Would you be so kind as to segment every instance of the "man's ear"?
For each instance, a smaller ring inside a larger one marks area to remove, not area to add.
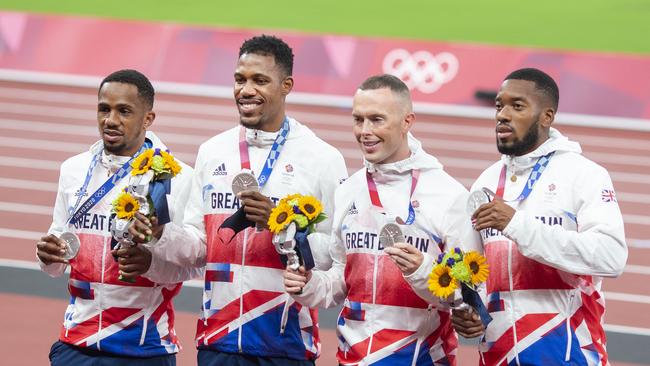
[[[294,83],[293,77],[291,76],[287,76],[282,82],[282,92],[284,96],[288,95],[292,90]]]
[[[144,129],[146,130],[150,128],[154,121],[156,116],[155,112],[152,110],[148,112],[145,115],[143,126]]]
[[[552,124],[554,121],[555,114],[555,110],[552,108],[547,108],[543,111],[541,123],[542,127],[546,128],[550,128]]]
[[[408,112],[405,116],[402,122],[402,132],[405,134],[409,132],[416,120],[416,116],[414,112]]]

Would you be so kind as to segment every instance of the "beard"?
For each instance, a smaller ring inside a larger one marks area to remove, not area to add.
[[[516,156],[520,156],[525,154],[533,150],[533,148],[537,145],[539,137],[539,119],[537,118],[536,122],[531,125],[523,138],[513,141],[511,146],[504,145],[497,137],[497,148],[500,153],[506,155]]]

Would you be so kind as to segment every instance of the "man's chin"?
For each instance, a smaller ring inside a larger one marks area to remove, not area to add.
[[[240,125],[244,126],[245,128],[249,128],[254,129],[258,127],[260,123],[260,119],[258,118],[248,118],[240,117]]]
[[[104,141],[104,149],[109,153],[115,155],[120,155],[121,152],[125,150],[125,148],[124,144],[118,143],[112,143]]]

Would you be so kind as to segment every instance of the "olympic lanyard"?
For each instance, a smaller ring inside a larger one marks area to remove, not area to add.
[[[290,129],[289,121],[287,117],[285,117],[281,128],[277,136],[267,157],[263,167],[257,179],[260,188],[267,182],[278,159],[281,151],[287,139]],[[251,167],[248,149],[248,144],[246,140],[246,131],[244,127],[240,127],[240,139],[239,146],[241,165],[241,170],[245,169],[252,170]]]
[[[415,211],[412,205],[411,200],[417,184],[420,173],[420,169],[412,169],[411,172],[411,187],[409,199],[409,211],[407,220],[403,221],[399,216],[396,220],[399,224],[408,225],[412,224],[415,220]],[[380,212],[385,213],[385,210],[380,200],[376,184],[370,172],[366,171],[366,176],[369,193],[372,205],[378,208]]]
[[[532,189],[535,184],[540,178],[542,174],[546,168],[554,152],[552,152],[539,158],[532,170],[524,187],[521,193],[514,201],[522,201],[526,199],[532,191]],[[496,197],[504,198],[506,175],[506,164],[502,168],[496,192]]]
[[[115,174],[110,177],[79,207],[79,203],[84,195],[89,184],[95,168],[100,158],[103,149],[100,149],[99,152],[94,155],[89,167],[83,184],[79,192],[78,198],[74,206],[70,209],[69,214],[70,216],[67,222],[67,225],[73,224],[77,222],[109,192],[113,189],[118,181],[119,181],[131,172],[132,168],[130,164],[136,156],[140,155],[145,150],[152,147],[151,141],[145,139],[145,142],[138,152],[118,170]]]

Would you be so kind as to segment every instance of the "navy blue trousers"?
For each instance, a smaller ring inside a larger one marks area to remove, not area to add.
[[[118,356],[99,351],[74,346],[58,341],[52,345],[49,356],[51,366],[118,366],[122,365],[145,366],[176,366],[176,358],[174,354],[145,358]]]
[[[315,365],[314,361],[308,360],[298,360],[280,357],[263,357],[240,354],[234,354],[215,351],[202,349],[199,349],[197,356],[198,365],[201,366],[313,366]]]

